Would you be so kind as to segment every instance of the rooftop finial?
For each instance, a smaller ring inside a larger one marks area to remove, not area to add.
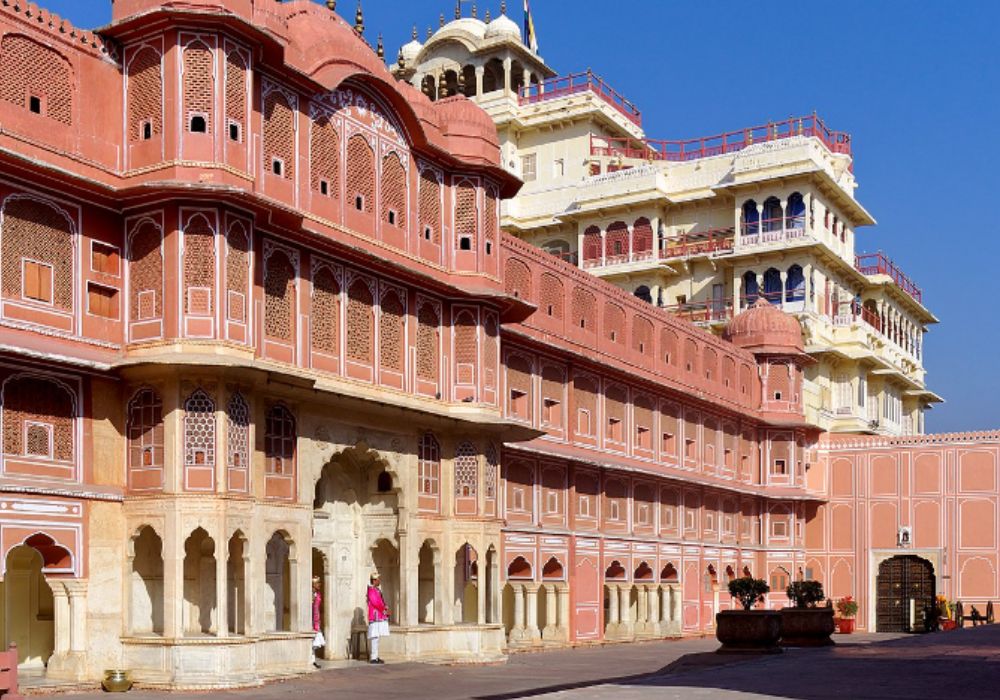
[[[397,54],[397,65],[400,70],[406,68],[406,62],[404,54],[401,47]]]
[[[485,23],[489,24],[492,20],[491,14],[489,9],[488,7],[485,14],[484,21]]]
[[[475,3],[473,3],[471,13],[472,18],[477,18],[477,7]]]
[[[365,29],[363,11],[361,0],[359,0],[358,3],[355,18],[355,31],[359,36],[363,34]]]
[[[506,0],[502,0],[501,2],[500,9],[501,15],[506,15],[507,8],[506,5]]]
[[[445,17],[443,12],[439,16],[439,27],[443,27],[445,23]]]
[[[426,39],[429,40],[431,39],[433,35],[433,31],[431,27],[427,27]]]
[[[336,9],[336,4],[337,4],[336,0],[327,0],[326,4],[329,10],[331,11],[335,11]]]
[[[384,47],[382,34],[378,34],[376,53],[379,59],[384,59],[385,55],[385,51]]]
[[[461,18],[461,0],[456,0],[455,11],[454,15],[456,20]]]
[[[416,25],[413,25],[411,37],[415,42],[418,38],[418,31]]]

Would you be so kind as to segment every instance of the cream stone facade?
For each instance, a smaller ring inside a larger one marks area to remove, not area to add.
[[[443,25],[422,43],[416,37],[400,50],[393,72],[434,98],[463,93],[489,113],[497,127],[505,166],[526,182],[517,196],[503,205],[502,222],[504,229],[654,304],[716,332],[760,295],[797,317],[802,324],[808,351],[818,361],[807,371],[806,410],[810,422],[828,431],[899,435],[924,433],[923,412],[942,399],[926,387],[922,336],[937,319],[924,304],[921,292],[884,254],[857,254],[857,230],[876,222],[857,200],[850,135],[830,130],[815,114],[705,138],[666,142],[645,137],[640,110],[591,71],[559,77],[523,43],[519,27],[504,14],[489,22],[455,13],[456,19]],[[471,80],[485,71],[496,78]]]

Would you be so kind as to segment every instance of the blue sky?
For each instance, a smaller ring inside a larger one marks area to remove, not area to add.
[[[612,3],[605,0],[531,0],[542,56],[560,74],[591,67],[641,108],[649,136],[687,139],[817,111],[830,127],[852,133],[859,199],[880,224],[857,232],[858,251],[885,250],[923,290],[925,302],[942,322],[927,335],[925,346],[928,385],[949,402],[928,412],[927,431],[1000,428],[1000,213],[994,210],[1000,188],[1000,137],[1000,68],[995,30],[1000,24],[1000,3],[989,0],[950,2],[887,0],[840,0],[831,4],[733,0],[636,0]],[[442,12],[450,19],[455,8],[451,0],[365,0],[368,40],[383,32],[390,57],[417,24],[421,38]],[[43,5],[87,29],[101,25],[110,19],[110,0],[42,0]],[[479,15],[498,12],[500,1],[477,2]],[[339,11],[352,20],[355,2],[340,0]],[[520,23],[521,1],[508,1],[509,14]]]

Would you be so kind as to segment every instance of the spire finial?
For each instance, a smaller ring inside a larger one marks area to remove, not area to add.
[[[336,9],[336,4],[337,4],[336,0],[327,0],[326,4],[328,9],[331,11],[335,11]]]
[[[365,29],[363,11],[361,0],[358,0],[358,3],[355,18],[355,31],[359,36],[363,34]]]
[[[426,39],[429,40],[431,39],[433,35],[433,31],[431,27],[428,26],[426,35]]]
[[[418,31],[416,25],[413,25],[411,38],[415,41],[418,39]]]
[[[440,13],[439,18],[439,28],[443,27],[445,23],[445,18],[444,13]]]
[[[492,21],[491,13],[488,7],[485,14],[484,21],[487,25],[488,24]]]
[[[501,15],[506,15],[507,8],[506,4],[506,0],[502,0],[501,2],[500,9]]]
[[[456,20],[461,18],[461,0],[456,0],[455,11],[454,15]]]
[[[473,3],[471,13],[472,18],[477,18],[477,7],[475,3]]]
[[[376,53],[379,59],[384,59],[385,55],[385,51],[384,47],[382,34],[380,33],[377,39],[377,44]]]
[[[403,53],[402,48],[400,48],[397,54],[397,67],[401,70],[406,68],[406,62],[405,57]]]

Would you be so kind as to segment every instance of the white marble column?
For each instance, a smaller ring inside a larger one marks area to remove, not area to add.
[[[648,602],[648,632],[655,636],[661,636],[662,632],[660,623],[659,588],[657,585],[651,585],[646,587],[646,594]]]
[[[637,617],[634,623],[634,627],[636,635],[644,635],[648,632],[649,613],[649,609],[646,591],[646,586],[643,584],[637,584]]]
[[[512,641],[520,641],[524,639],[525,635],[525,589],[524,584],[512,584],[514,595],[514,617],[513,624],[510,635]]]
[[[555,584],[550,583],[545,586],[544,594],[546,597],[546,617],[541,635],[545,641],[550,641],[558,638],[558,618],[557,597]]]
[[[541,639],[541,635],[538,625],[538,614],[537,599],[539,587],[538,584],[526,584],[525,589],[526,622],[525,631],[526,638],[533,641]]]
[[[557,591],[558,599],[558,621],[559,637],[565,642],[569,641],[570,618],[570,593],[568,584],[560,584]]]
[[[631,617],[630,601],[631,585],[624,585],[619,588],[620,626],[621,635],[626,638],[632,637],[634,633],[634,626]]]
[[[609,604],[608,613],[608,617],[605,628],[605,638],[615,638],[618,633],[620,625],[619,600],[618,586],[615,584],[607,583]]]

